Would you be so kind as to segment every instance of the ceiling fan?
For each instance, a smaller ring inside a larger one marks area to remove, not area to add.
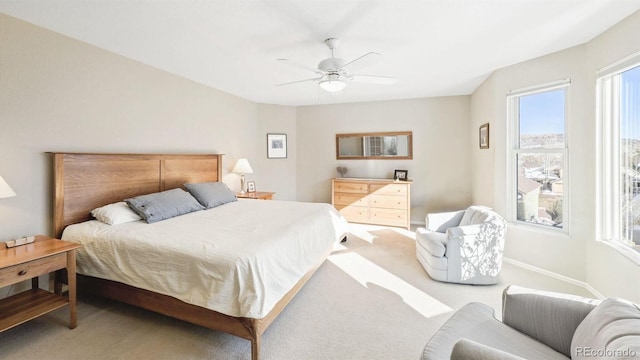
[[[320,76],[317,77],[279,84],[275,86],[281,86],[306,82],[318,82],[319,87],[328,92],[333,93],[339,92],[346,87],[348,82],[354,82],[380,84],[389,85],[394,83],[398,80],[394,77],[370,75],[356,74],[354,73],[363,68],[374,64],[382,60],[382,55],[375,52],[369,52],[351,61],[347,62],[341,58],[334,57],[334,51],[339,45],[341,41],[337,38],[328,38],[324,42],[331,51],[331,57],[320,61],[316,68],[296,63],[286,59],[276,59],[280,62],[286,63],[300,68],[314,72]]]

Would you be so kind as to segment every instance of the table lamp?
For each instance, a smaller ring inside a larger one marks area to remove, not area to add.
[[[253,171],[247,159],[243,158],[242,158],[238,160],[233,169],[232,172],[240,174],[241,188],[240,194],[245,194],[245,179],[244,175],[246,174],[253,173]]]

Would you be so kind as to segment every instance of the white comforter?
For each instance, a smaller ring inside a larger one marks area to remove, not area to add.
[[[347,230],[346,222],[332,206],[327,204],[277,201],[241,200],[211,209],[188,214],[151,224],[140,221],[111,226],[95,220],[69,226],[65,229],[62,239],[84,245],[77,253],[77,273],[125,283],[136,287],[171,296],[186,302],[232,316],[260,319],[267,315],[274,306],[329,249],[340,240]]]

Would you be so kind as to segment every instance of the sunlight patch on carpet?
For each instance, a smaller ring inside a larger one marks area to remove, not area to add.
[[[390,291],[401,297],[405,303],[426,318],[428,318],[453,311],[454,310],[432,297],[360,255],[355,253],[342,253],[329,256],[329,261],[337,266],[346,273],[365,287],[374,284]]]

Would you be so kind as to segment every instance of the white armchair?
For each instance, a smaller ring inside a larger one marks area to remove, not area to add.
[[[502,217],[490,209],[482,206],[471,206],[465,210],[444,213],[428,214],[426,218],[427,228],[417,228],[416,235],[416,252],[418,260],[432,278],[439,281],[469,284],[497,284],[501,269],[506,227],[506,222]]]

